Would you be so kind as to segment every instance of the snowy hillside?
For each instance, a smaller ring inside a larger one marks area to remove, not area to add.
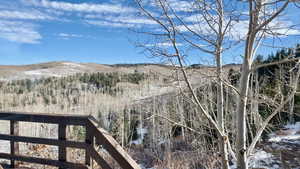
[[[97,72],[115,72],[132,73],[136,71],[141,72],[147,73],[152,72],[165,74],[169,74],[171,67],[163,65],[151,64],[133,64],[129,65],[125,64],[113,65],[108,65],[92,63],[85,63],[63,62],[51,62],[47,63],[35,64],[30,65],[10,66],[0,66],[0,80],[7,80],[26,79],[26,78],[30,79],[34,79],[44,77],[60,77],[74,74],[88,72],[86,73]]]
[[[27,65],[22,65],[18,66],[12,65],[0,65],[0,80],[6,80],[29,79],[35,79],[43,77],[60,77],[80,73],[105,72],[103,73],[112,72],[131,73],[136,72],[152,74],[156,74],[160,76],[170,76],[174,71],[174,67],[166,65],[160,64],[122,64],[110,65],[91,63],[85,63],[63,62],[50,62],[46,63]],[[209,74],[214,68],[207,66],[203,66],[198,68],[193,68],[196,70],[201,70],[197,73],[205,74]],[[240,65],[224,65],[224,71],[228,70],[232,68],[234,69],[238,69]]]

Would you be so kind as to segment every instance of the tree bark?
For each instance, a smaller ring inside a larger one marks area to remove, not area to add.
[[[216,53],[217,71],[218,82],[217,87],[217,118],[218,124],[220,128],[222,133],[225,133],[224,120],[224,100],[222,76],[222,72],[221,53],[221,49],[219,48]],[[219,135],[219,149],[221,153],[222,161],[222,167],[223,169],[227,169],[229,168],[228,155],[228,151],[227,144],[228,138],[224,136]]]
[[[294,97],[292,98],[291,99],[289,103],[289,123],[293,124],[295,123],[294,112]],[[293,83],[293,82],[295,78],[294,77],[292,71],[290,74],[289,80],[290,80],[289,82],[292,87]]]
[[[250,63],[246,62],[243,65],[242,78],[241,76],[240,87],[240,96],[237,111],[237,142],[236,146],[237,156],[237,163],[238,169],[248,169],[247,159],[246,148],[246,111],[247,97],[249,81],[250,74],[249,71],[249,64]]]

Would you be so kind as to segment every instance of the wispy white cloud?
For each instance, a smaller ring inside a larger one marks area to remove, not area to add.
[[[142,2],[144,6],[148,6],[146,5],[152,6],[152,8],[155,8],[160,6],[160,3],[166,3],[165,7],[166,6],[168,6],[172,8],[172,10],[176,11],[177,12],[191,12],[195,10],[194,6],[192,1],[184,0],[166,0],[165,2],[149,1],[142,1],[141,4]]]
[[[137,12],[134,8],[123,6],[122,3],[74,3],[55,0],[19,0],[20,4],[11,5],[7,4],[3,7],[0,7],[0,16],[1,24],[0,37],[12,41],[23,43],[39,43],[42,37],[35,26],[43,24],[32,21],[45,21],[58,20],[62,22],[70,21],[70,18],[75,19],[82,23],[87,23],[93,25],[105,27],[116,27],[118,28],[123,27],[127,28],[136,26],[136,24],[150,24],[151,21],[133,17],[124,17]],[[61,33],[56,35],[63,39],[78,38],[82,37],[81,35],[65,33]],[[102,19],[98,17],[94,19],[83,17],[88,14],[93,15],[103,15]]]
[[[190,12],[194,10],[195,9],[193,5],[193,2],[184,0],[170,0],[168,1],[170,5],[170,6],[174,11],[181,12]]]
[[[172,43],[168,42],[162,42],[162,43],[148,44],[144,45],[147,47],[162,47],[163,48],[167,47],[171,47],[174,45]],[[176,43],[177,46],[183,46],[183,44],[181,43]]]
[[[137,25],[125,23],[112,22],[99,20],[86,20],[86,23],[93,25],[104,27],[110,27],[123,28],[127,28],[134,27]]]
[[[294,28],[293,25],[294,25],[293,22],[292,22],[287,19],[283,20],[275,19],[269,24],[267,29],[268,29],[272,30],[272,34],[266,34],[266,37],[270,37],[274,35],[283,37],[286,36],[295,35],[299,35],[300,33],[300,31],[299,30]],[[233,28],[231,32],[230,32],[233,39],[237,40],[238,39],[243,39],[246,37],[248,29],[248,20],[241,20],[243,21],[235,22],[233,24]]]
[[[190,31],[185,27],[187,27],[191,30],[200,34],[207,35],[214,35],[214,33],[211,28],[204,19],[202,15],[198,14],[193,15],[189,16],[184,16],[182,17],[186,24],[184,25],[179,25],[178,24],[177,29],[182,32],[186,32]],[[268,26],[274,35],[281,36],[296,35],[300,34],[300,31],[294,28],[293,27],[293,22],[292,22],[287,18],[283,19],[283,18],[279,19],[276,19],[271,22]],[[231,24],[232,25],[228,32],[227,37],[228,37],[233,40],[240,40],[245,39],[245,38],[247,34],[249,24],[248,20],[241,20],[237,21],[232,21]],[[226,24],[229,22],[229,19],[225,19],[224,24],[224,29]],[[217,29],[217,24],[211,24],[211,26],[215,27],[216,31]],[[268,37],[273,36],[269,34],[265,36]]]
[[[109,16],[97,15],[89,14],[85,16],[85,18],[92,19],[103,19],[103,18],[107,21],[115,22],[119,23],[130,24],[142,24],[151,25],[156,24],[156,22],[150,19],[145,18],[141,17],[133,16],[121,16],[123,15],[115,16]]]
[[[152,20],[142,17],[138,16],[134,16],[128,15],[130,16],[117,15],[119,16],[112,15],[108,15],[104,16],[100,14],[89,14],[84,16],[85,19],[86,17],[86,23],[98,26],[105,27],[125,28],[130,28],[134,27],[138,28],[144,26],[149,26],[154,25],[157,23]]]
[[[131,7],[122,5],[122,1],[111,3],[108,2],[104,3],[74,3],[55,0],[52,1],[48,0],[21,0],[23,4],[40,8],[44,11],[50,11],[51,14],[54,11],[59,12],[58,14],[60,19],[65,19],[71,17],[79,18],[78,20],[88,24],[97,26],[101,27],[124,28],[136,27],[140,27],[143,25],[153,25],[157,23],[149,19],[141,17],[136,15],[138,11],[136,8]],[[57,13],[53,13],[53,15],[57,15]]]
[[[112,4],[104,3],[100,4],[90,3],[74,3],[58,1],[40,0],[23,0],[23,3],[39,7],[50,8],[54,9],[59,10],[74,12],[86,12],[105,13],[119,13],[130,12],[134,12],[135,10],[134,8],[126,7],[119,4]]]
[[[92,25],[103,27],[122,28],[126,28],[133,27],[144,24],[153,24],[154,22],[150,20],[134,16],[138,11],[134,8],[122,5],[122,2],[116,3],[76,3],[66,2],[54,0],[53,1],[47,0],[21,0],[23,4],[40,8],[44,11],[49,11],[55,15],[60,15],[59,19],[65,19],[71,17],[78,18],[79,21]],[[53,11],[57,11],[54,14]]]
[[[0,38],[6,39],[10,41],[22,43],[26,43],[35,44],[40,43],[40,40],[42,37],[38,31],[36,30],[36,26],[25,22],[19,21],[14,21],[0,20],[0,28],[1,26],[0,33]]]
[[[275,31],[272,31],[276,33],[280,36],[296,35],[300,35],[300,31],[299,29],[295,29],[295,23],[294,23],[288,19],[286,17],[283,21],[283,19],[281,20],[277,19],[273,20],[274,21],[270,23],[269,27]]]
[[[13,10],[15,11],[7,10],[0,10],[0,18],[7,19],[20,19],[37,20],[52,20],[55,18],[51,16],[38,11],[21,11]]]
[[[85,36],[77,34],[64,33],[60,33],[56,35],[60,37],[63,39],[67,40],[71,38],[81,38]]]
[[[79,22],[106,28],[140,28],[144,26],[149,29],[156,30],[155,28],[156,23],[150,19],[137,15],[137,9],[122,5],[123,1],[112,0],[105,3],[74,3],[56,0],[20,0],[25,9],[16,8],[14,9],[4,9],[0,8],[0,19],[3,25],[4,22],[8,25],[8,23],[17,23],[16,20],[20,24],[19,29],[15,24],[10,31],[4,29],[0,30],[1,37],[14,41],[18,41],[24,43],[38,43],[42,37],[38,31],[30,22],[37,20],[39,21],[50,20],[59,20],[63,22],[66,20],[75,20]],[[201,15],[189,15],[194,8],[192,3],[186,0],[168,0],[171,7],[180,14],[179,17],[182,17],[191,30],[208,35],[212,34],[212,30],[204,21]],[[241,21],[237,22],[233,22],[234,27],[231,31],[231,38],[235,40],[244,38],[247,32],[248,25],[248,21]],[[270,26],[277,27],[275,31],[282,34],[291,35],[299,34],[298,30],[287,28],[293,23],[286,21],[279,22],[272,22]],[[75,38],[81,37],[81,35],[66,33],[61,33],[56,35],[64,39]],[[177,28],[180,31],[185,32],[189,31],[182,25],[178,25]],[[13,35],[22,35],[26,29],[30,33],[23,36],[28,38],[23,39],[22,36],[18,37]],[[162,43],[161,46],[167,46]],[[27,7],[34,10],[26,9]]]

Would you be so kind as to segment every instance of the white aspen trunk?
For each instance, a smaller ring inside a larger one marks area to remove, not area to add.
[[[121,133],[121,141],[122,139],[121,144],[123,148],[125,145],[125,121],[126,111],[125,113],[126,109],[125,111],[123,109],[122,118],[122,122],[121,126],[122,124]]]
[[[289,103],[289,123],[293,124],[295,123],[294,114],[294,97],[292,98],[291,99]],[[289,84],[292,86],[293,85],[294,77],[292,72],[291,71],[290,75]]]
[[[140,127],[139,128],[140,132],[140,136],[142,141],[141,142],[143,146],[144,141],[143,126],[144,125],[143,122],[143,116],[141,112],[141,106],[139,106],[139,110],[140,118],[139,116],[140,120],[139,118],[140,122]]]
[[[206,111],[209,111],[208,95],[209,94],[205,93],[203,95],[203,101],[202,101],[204,106],[206,107],[204,107]],[[203,89],[206,91],[208,91],[209,87],[207,86]]]
[[[215,56],[217,67],[217,116],[217,120],[219,127],[221,131],[220,132],[224,134],[222,135],[219,134],[219,148],[221,153],[222,163],[222,168],[225,169],[229,169],[228,152],[228,147],[227,141],[228,143],[228,138],[225,133],[224,116],[224,98],[223,93],[224,93],[223,89],[222,74],[222,45],[224,39],[223,30],[224,20],[224,15],[223,0],[218,0],[217,2],[218,22],[218,36],[216,45]]]
[[[250,105],[250,110],[247,112],[251,113],[248,115],[250,115],[248,119],[247,120],[248,129],[250,129],[249,131],[251,141],[252,140],[254,136],[253,135],[252,129],[251,128],[251,124],[253,124],[254,119],[253,121],[255,115],[254,114],[253,110],[255,102],[254,95],[255,95],[255,91],[253,90],[255,90],[253,85],[254,79],[254,75],[252,75],[250,79],[249,86],[249,98],[251,98],[250,104],[251,106]]]
[[[155,98],[154,96],[152,104],[152,109],[154,116],[152,120],[153,129],[152,130],[152,138],[153,146],[154,148],[156,144],[157,146],[158,141],[157,141],[159,137],[158,137],[159,135],[156,124],[156,117],[158,114],[154,105],[156,105]]]
[[[245,47],[244,57],[241,74],[239,90],[240,94],[237,106],[237,138],[236,142],[237,162],[237,169],[248,169],[247,152],[246,142],[247,140],[247,129],[246,125],[247,119],[247,112],[246,108],[248,97],[247,97],[249,86],[249,80],[251,72],[252,56],[253,58],[255,40],[257,35],[256,27],[258,23],[258,15],[261,8],[261,1],[257,4],[256,4],[254,9],[253,1],[249,1],[249,14],[250,16],[249,21],[249,25],[246,42]]]
[[[217,71],[217,82],[218,80],[217,89],[217,119],[219,127],[222,133],[225,133],[224,120],[224,100],[223,91],[222,72],[221,53],[221,49],[220,46],[218,50],[216,53]],[[227,169],[229,168],[228,155],[228,151],[227,144],[228,138],[223,136],[219,135],[219,149],[221,153],[222,161],[222,167],[223,169]]]
[[[180,98],[179,97],[179,96],[176,97],[177,99],[178,104],[177,105],[180,118],[180,122],[183,126],[187,126],[185,122],[184,109],[184,104]],[[184,127],[181,127],[181,135],[184,140],[185,140],[185,132]]]
[[[225,105],[224,110],[224,114],[228,113],[230,111],[229,106],[229,88],[225,86],[225,94],[226,92],[225,99],[225,104],[224,107]],[[226,122],[226,117],[225,120]]]
[[[212,115],[216,120],[217,118],[214,112],[215,112],[215,107],[213,103],[214,97],[214,93],[212,83],[209,83],[208,92],[209,90],[208,95],[208,102],[209,106],[208,111],[209,109],[211,113],[212,111]]]
[[[247,97],[249,81],[250,72],[249,71],[249,63],[245,62],[243,65],[242,75],[240,83],[240,96],[238,105],[237,110],[237,142],[236,146],[237,156],[237,163],[238,169],[248,169],[247,159],[246,148],[246,115],[247,117],[246,111]]]
[[[247,150],[246,146],[246,142],[247,136],[246,138],[247,131],[246,122],[247,112],[246,108],[248,97],[247,97],[249,86],[249,80],[251,72],[250,70],[251,68],[251,63],[250,61],[252,57],[253,52],[253,48],[255,36],[255,32],[254,35],[250,27],[249,29],[248,36],[247,38],[245,52],[244,60],[243,62],[241,75],[240,84],[239,89],[240,87],[240,94],[237,106],[237,139],[236,144],[237,158],[237,165],[238,169],[248,169],[247,155],[246,150]]]
[[[256,116],[258,116],[259,111],[258,108],[258,103],[259,87],[259,82],[258,75],[258,71],[256,71],[255,74],[255,87],[254,92],[255,90],[254,95],[255,93],[254,98],[254,100],[253,111]],[[255,123],[259,122],[260,125],[260,121],[255,120]]]
[[[132,141],[132,133],[131,128],[132,124],[131,123],[133,119],[132,118],[131,112],[132,114],[131,110],[129,110],[127,111],[128,117],[128,124],[127,128],[126,141],[130,141],[128,142]]]

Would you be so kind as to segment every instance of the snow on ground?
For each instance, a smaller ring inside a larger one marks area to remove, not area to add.
[[[147,168],[142,164],[140,164],[140,167],[143,169],[156,169],[154,167],[148,168]]]
[[[92,69],[84,65],[79,64],[77,63],[67,62],[63,62],[60,64],[59,64],[52,66],[48,66],[35,69],[32,69],[24,71],[18,71],[5,77],[5,76],[0,78],[0,81],[6,80],[10,80],[29,79],[39,79],[45,77],[61,77],[78,73],[86,72],[90,72]]]
[[[279,169],[280,167],[280,161],[278,161],[278,159],[270,153],[267,152],[263,150],[256,150],[256,152],[252,155],[250,156],[248,160],[249,160],[249,167],[252,168],[266,168]]]
[[[270,134],[269,137],[270,137],[269,142],[280,142],[285,141],[283,142],[290,141],[298,141],[296,140],[300,141],[300,122],[297,122],[297,123],[293,125],[289,124],[284,127],[285,131],[282,135],[278,135],[278,132],[277,134],[275,133]]]
[[[249,157],[248,162],[249,168],[253,168],[272,169],[279,169],[280,167],[280,161],[274,156],[272,154],[265,151],[261,149],[257,149],[259,150],[255,150],[255,152]],[[237,169],[235,161],[234,163],[231,167],[231,169]]]
[[[253,154],[249,157],[248,162],[249,168],[277,169],[282,168],[283,166],[282,161],[288,164],[291,169],[300,169],[297,162],[298,160],[297,155],[300,144],[300,122],[293,124],[289,124],[283,127],[283,129],[270,134],[268,142],[264,143],[263,148],[256,149]],[[279,157],[278,152],[282,152],[280,153],[285,157]],[[236,169],[236,164],[231,166],[232,169]],[[291,155],[296,155],[294,156]],[[276,154],[277,151],[277,155]]]
[[[60,77],[61,75],[54,73],[46,69],[47,70],[43,69],[39,69],[37,70],[25,71],[24,74],[27,75],[36,77],[39,76],[37,77],[43,76],[47,76]]]
[[[24,78],[24,74],[26,78],[35,79],[41,78],[44,77],[62,77],[68,75],[79,73],[84,71],[82,66],[78,64],[72,63],[64,63],[64,66],[57,67],[46,69],[39,69],[26,71],[22,73],[18,76],[18,75],[15,77],[13,77],[17,79],[20,78]]]
[[[133,140],[129,143],[132,144],[138,145],[143,144],[143,143],[145,136],[148,132],[148,131],[147,129],[142,127],[141,125],[141,123],[137,129],[138,139],[134,140]]]
[[[81,67],[83,66],[77,63],[67,62],[63,62],[64,65],[72,67]]]

